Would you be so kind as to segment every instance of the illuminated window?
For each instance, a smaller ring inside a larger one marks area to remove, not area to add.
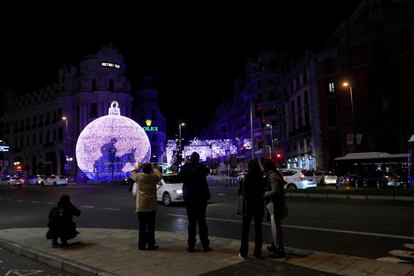
[[[334,82],[329,82],[328,85],[328,92],[331,94],[335,93],[335,86]]]

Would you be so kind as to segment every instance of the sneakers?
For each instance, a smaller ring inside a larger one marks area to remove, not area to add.
[[[204,247],[203,250],[204,252],[208,252],[213,250],[209,247]]]
[[[245,260],[249,259],[246,257],[248,256],[242,256],[240,252],[239,255],[238,255],[240,259]]]
[[[186,249],[186,251],[191,252],[189,253],[194,253],[195,252],[195,248],[193,247],[188,246]]]

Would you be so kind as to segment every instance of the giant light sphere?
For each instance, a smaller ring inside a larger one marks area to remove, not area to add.
[[[78,167],[82,170],[89,179],[104,181],[109,181],[118,180],[125,176],[125,173],[134,169],[137,163],[142,162],[149,162],[151,154],[151,146],[147,135],[141,126],[134,121],[126,117],[120,115],[120,110],[118,106],[118,102],[115,101],[111,103],[108,114],[96,119],[87,125],[79,135],[76,146],[76,155]]]

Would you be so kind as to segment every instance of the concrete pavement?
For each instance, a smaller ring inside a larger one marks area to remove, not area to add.
[[[137,251],[137,230],[90,228],[79,228],[80,235],[72,241],[70,246],[63,248],[52,248],[49,240],[45,239],[46,228],[18,228],[0,230],[0,246],[17,253],[75,274],[84,275],[199,275],[229,275],[243,273],[249,275],[267,275],[271,274],[290,275],[326,275],[332,273],[342,275],[414,275],[414,266],[406,264],[382,262],[370,259],[315,251],[287,248],[288,259],[274,259],[270,258],[258,259],[251,257],[252,243],[250,247],[250,255],[248,260],[241,260],[238,256],[240,241],[216,237],[210,237],[212,252],[198,251],[194,253],[185,252],[186,238],[186,233],[177,233],[157,231],[156,238],[160,248],[154,251]]]

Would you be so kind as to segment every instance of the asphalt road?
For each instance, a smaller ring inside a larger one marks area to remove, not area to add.
[[[288,205],[290,216],[284,221],[285,239],[285,245],[291,247],[316,250],[349,255],[386,260],[392,262],[405,262],[414,263],[414,203],[405,202],[350,200],[303,199],[288,199]],[[70,195],[75,205],[81,209],[82,215],[75,219],[79,227],[95,227],[137,229],[137,221],[134,198],[128,191],[127,186],[115,185],[90,185],[84,186],[70,185],[65,187],[49,187],[33,186],[14,189],[0,189],[0,228],[39,227],[46,227],[49,209],[55,205],[61,195],[65,193]],[[207,211],[209,230],[210,235],[236,239],[240,237],[241,226],[240,219],[235,213],[237,197],[235,188],[222,185],[211,186],[212,197]],[[170,207],[159,206],[156,225],[157,230],[177,232],[187,232],[187,225],[185,208],[181,203]],[[270,235],[270,225],[265,221],[264,228],[264,237],[267,242]]]

